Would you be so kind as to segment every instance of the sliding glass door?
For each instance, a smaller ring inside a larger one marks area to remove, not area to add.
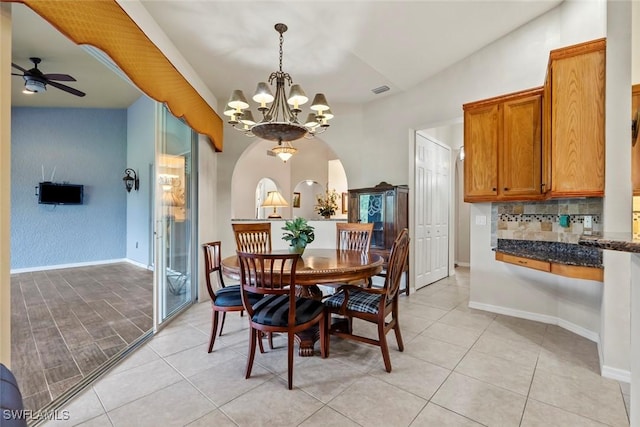
[[[155,220],[154,224],[155,248],[155,307],[154,321],[156,328],[172,316],[195,301],[195,285],[197,258],[195,219],[196,208],[195,203],[197,173],[194,169],[196,136],[191,128],[175,117],[161,104],[157,104],[155,178]]]

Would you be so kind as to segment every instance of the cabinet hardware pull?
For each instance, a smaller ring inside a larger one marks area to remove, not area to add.
[[[527,262],[526,261],[518,260],[518,263],[523,264],[527,264]]]
[[[494,187],[493,186],[492,191],[497,191],[497,189],[498,188]]]
[[[504,191],[509,191],[509,188],[505,187],[504,186]]]

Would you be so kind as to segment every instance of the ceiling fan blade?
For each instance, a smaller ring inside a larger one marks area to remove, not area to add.
[[[52,81],[48,81],[47,84],[72,94],[80,97],[84,97],[85,93],[78,90],[74,88]]]
[[[65,74],[57,74],[53,73],[55,74],[44,74],[43,77],[49,80],[62,81],[75,81],[77,80],[73,77],[69,75]]]
[[[27,71],[27,70],[20,66],[14,63],[12,63],[12,66],[17,69],[23,72],[24,73],[28,72]]]
[[[24,76],[23,74],[11,73],[11,75],[15,76],[19,76],[23,77]]]

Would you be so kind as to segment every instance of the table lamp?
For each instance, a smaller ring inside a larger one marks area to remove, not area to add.
[[[267,218],[281,218],[281,215],[278,214],[276,210],[277,207],[288,207],[288,204],[281,194],[277,191],[269,191],[266,198],[261,207],[273,207],[273,212]]]

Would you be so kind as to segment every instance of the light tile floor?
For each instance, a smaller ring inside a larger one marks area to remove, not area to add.
[[[234,313],[228,316],[223,336],[217,339],[213,354],[206,353],[210,323],[209,303],[198,304],[187,311],[144,346],[65,407],[70,417],[67,422],[50,422],[46,425],[119,426],[438,426],[627,426],[629,422],[625,402],[628,398],[629,387],[599,376],[597,349],[594,343],[558,327],[475,310],[468,308],[468,269],[458,269],[456,275],[400,299],[400,317],[405,346],[404,353],[398,352],[393,333],[388,334],[393,372],[385,372],[379,348],[332,338],[330,358],[311,357],[295,359],[293,391],[286,389],[286,337],[275,336],[276,349],[257,355],[251,379],[244,379],[248,335],[246,318]],[[363,333],[372,333],[376,330],[363,324],[353,323]]]

